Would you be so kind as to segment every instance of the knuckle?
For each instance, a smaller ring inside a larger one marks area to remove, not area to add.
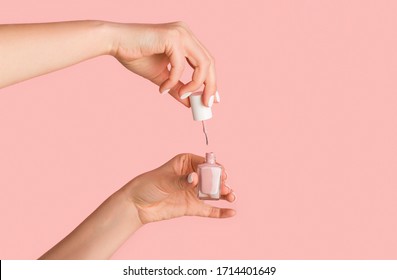
[[[187,173],[191,164],[191,154],[187,153],[181,153],[174,157],[175,161],[174,168],[177,173],[178,174],[182,175]]]
[[[182,35],[178,29],[174,28],[169,28],[167,34],[168,32],[167,36],[170,40],[176,42],[174,41],[179,41]]]
[[[220,209],[215,207],[212,207],[210,210],[209,218],[210,217],[211,217],[215,218],[220,217]]]
[[[171,36],[176,39],[184,37],[188,32],[189,28],[188,28],[187,24],[182,21],[179,21],[172,24],[169,29],[169,36]]]
[[[179,21],[175,22],[175,25],[179,27],[187,30],[189,28],[187,24],[188,23],[186,23],[183,21]]]
[[[169,78],[167,84],[167,88],[171,88],[176,84],[178,80],[177,78],[171,78],[173,77]]]
[[[209,60],[210,60],[210,64],[211,66],[215,66],[215,58],[214,57],[210,55]]]
[[[182,72],[184,69],[184,65],[180,63],[176,63],[172,65],[171,71],[173,70],[175,72]]]
[[[175,82],[179,80],[183,72],[184,68],[182,65],[173,65],[170,71],[169,77],[168,79],[173,81]]]
[[[179,79],[178,74],[175,72],[171,72],[168,78],[168,81],[173,83],[178,81]]]
[[[201,62],[201,66],[206,69],[207,69],[211,66],[212,62],[210,58],[204,58]]]
[[[179,81],[179,77],[177,76],[175,76],[171,77],[171,75],[168,79],[168,87],[169,87],[173,88],[178,82]]]
[[[193,90],[193,88],[196,88],[200,86],[203,81],[202,82],[202,78],[198,77],[194,77],[187,85],[189,88],[189,89]]]

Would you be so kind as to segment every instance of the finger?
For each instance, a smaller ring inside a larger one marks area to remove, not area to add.
[[[192,172],[187,175],[189,176],[185,176],[185,179],[187,183],[186,187],[193,187],[197,185],[198,183],[198,174],[196,172]]]
[[[180,99],[179,94],[178,95],[179,90],[184,84],[180,81],[178,81],[176,85],[172,88],[169,91],[165,90],[160,94],[162,95],[166,95],[168,94],[175,98],[178,101],[187,107],[190,107],[190,104],[189,99],[183,99],[185,100]],[[153,79],[151,81],[156,84],[159,85],[163,84],[168,78],[170,74],[170,71],[166,68],[165,68],[162,73]]]
[[[232,202],[236,201],[236,197],[237,198],[235,194],[233,193],[235,192],[231,192],[225,195],[221,195],[221,199],[224,200],[229,201],[227,202]]]
[[[181,88],[179,94],[185,98],[186,94],[198,90],[207,78],[208,73],[210,69],[211,59],[200,45],[191,38],[186,44],[187,48],[187,53],[186,57],[189,63],[194,70],[191,81]]]
[[[198,183],[198,177],[197,173],[193,172],[192,172],[187,175],[184,175],[177,177],[177,181],[175,185],[176,185],[178,189],[183,190],[189,189],[190,188],[194,188]]]
[[[189,108],[190,106],[190,102],[188,98],[186,99],[181,99],[179,95],[179,92],[180,88],[184,85],[181,81],[177,81],[179,82],[169,91],[168,92],[171,96],[184,105]]]
[[[212,107],[213,103],[215,102],[219,103],[220,102],[220,98],[219,93],[217,93],[216,79],[215,76],[215,67],[213,61],[211,61],[211,63],[208,74],[205,81],[205,85],[202,98],[203,98],[203,104],[204,104],[208,107]]]
[[[203,103],[207,106],[212,105],[210,101],[211,96],[214,95],[214,101],[217,103],[221,102],[220,101],[220,96],[218,92],[217,93],[215,62],[214,58],[212,57],[210,53],[207,49],[189,29],[189,32],[191,36],[191,37],[196,44],[198,46],[203,50],[207,58],[209,59],[210,65],[208,74],[204,83],[205,85],[203,97]],[[192,65],[191,66],[194,68]]]
[[[177,155],[164,165],[168,165],[173,166],[175,173],[179,175],[185,175],[197,171],[197,166],[205,162],[205,158],[201,156],[189,153],[182,153],[184,154],[179,154]],[[224,169],[222,165],[218,162],[216,163],[219,165]],[[224,172],[222,172],[222,179],[224,175],[225,176]]]
[[[224,208],[215,207],[207,204],[202,204],[202,207],[200,212],[198,215],[203,217],[216,218],[228,218],[234,216],[236,212],[235,211],[234,209]]]
[[[176,85],[180,79],[183,73],[184,69],[185,61],[185,57],[183,53],[179,47],[174,47],[174,48],[168,52],[166,52],[166,54],[169,58],[171,68],[169,71],[169,75],[167,79],[161,84],[160,88],[160,92],[168,91]]]
[[[192,80],[185,85],[180,89],[180,94],[181,98],[183,98],[188,94],[186,93],[191,93],[198,90],[204,83],[208,74],[208,67],[206,64],[202,64],[195,67],[194,70],[192,77]]]
[[[187,160],[185,163],[186,166],[188,170],[188,172],[196,172],[197,170],[197,166],[205,162],[205,158],[194,154],[185,154],[187,158]]]
[[[216,103],[220,103],[221,98],[219,93],[217,89],[216,91],[215,94],[215,101]]]
[[[221,178],[222,182],[226,181],[226,180],[228,177],[228,175],[225,169],[225,168],[221,163],[217,162],[216,163],[216,164],[221,166],[222,168]]]
[[[226,195],[232,192],[232,189],[229,187],[231,186],[229,186],[223,182],[222,181],[221,189],[220,191],[221,195]]]
[[[222,170],[222,178],[221,176],[222,181],[225,181],[228,177],[228,175],[224,167],[222,166],[223,167]]]

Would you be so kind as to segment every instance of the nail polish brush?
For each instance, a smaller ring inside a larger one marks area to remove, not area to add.
[[[205,136],[206,142],[207,147],[208,145],[208,137],[206,129],[205,123],[203,120],[202,123],[203,132]]]
[[[202,123],[203,132],[205,136],[206,141],[206,145],[208,145],[208,136],[205,124],[205,120],[211,119],[212,117],[212,112],[211,108],[204,105],[202,101],[202,96],[203,92],[195,92],[189,96],[190,103],[192,111],[193,119],[196,121],[201,121]]]

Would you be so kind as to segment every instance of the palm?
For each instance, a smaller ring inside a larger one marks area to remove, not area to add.
[[[202,202],[198,200],[197,196],[194,189],[186,190],[180,190],[170,193],[165,193],[161,191],[159,187],[154,187],[158,193],[158,197],[162,197],[158,200],[154,200],[152,196],[149,200],[143,201],[140,205],[138,204],[139,213],[142,223],[145,223],[169,219],[186,215],[193,215],[200,206]]]
[[[128,69],[134,73],[153,82],[158,85],[161,84],[166,77],[161,76],[168,71],[167,67],[169,63],[169,60],[167,56],[163,54],[154,54],[156,55],[146,56],[131,60],[129,59],[119,59],[120,62]]]
[[[173,218],[186,215],[194,215],[201,207],[203,203],[197,197],[197,188],[184,188],[175,183],[177,179],[180,175],[172,170],[166,172],[161,168],[149,172],[140,176],[144,177],[157,178],[157,180],[153,180],[147,181],[147,184],[139,184],[134,190],[134,202],[138,209],[139,215],[142,223],[145,223]],[[146,181],[143,177],[141,181]]]
[[[218,217],[230,217],[234,215],[234,210],[214,207],[198,199],[196,186],[198,182],[197,177],[189,184],[186,179],[188,174],[196,171],[197,165],[203,162],[203,158],[189,154],[183,154],[175,157],[161,167],[141,175],[131,181],[131,197],[138,211],[139,217],[143,224],[156,221],[164,220],[187,215],[192,216]],[[222,185],[221,190],[222,198],[230,202],[234,201],[235,197],[231,190],[224,185],[226,177],[223,173]]]

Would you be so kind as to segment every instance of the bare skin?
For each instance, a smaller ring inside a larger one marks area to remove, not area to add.
[[[0,25],[0,88],[28,79],[67,67],[89,59],[103,55],[112,55],[129,70],[151,81],[159,86],[159,91],[165,93],[169,92],[172,96],[186,106],[190,106],[187,97],[189,92],[197,91],[204,83],[203,103],[207,105],[212,105],[211,99],[219,102],[219,95],[217,91],[214,60],[206,49],[183,22],[160,24],[130,24],[99,21],[73,21],[66,22],[31,24]],[[194,70],[192,80],[185,85],[180,80],[184,70],[186,61]],[[166,67],[170,64],[170,70]]]
[[[226,208],[218,208],[205,203],[197,198],[197,189],[198,177],[196,173],[197,165],[205,161],[202,157],[190,154],[180,154],[158,168],[136,177],[115,193],[102,204],[71,233],[41,257],[40,259],[108,259],[134,232],[147,223],[170,219],[183,216],[198,216],[214,218],[228,218],[235,215],[235,210]],[[231,202],[235,201],[236,197],[231,188],[226,185],[226,174],[223,170],[221,190],[221,199]],[[191,182],[189,184],[188,176],[190,176]]]
[[[168,93],[185,106],[190,106],[187,96],[204,85],[203,102],[210,108],[214,102],[219,102],[220,98],[217,91],[214,60],[206,49],[193,34],[186,24],[179,22],[160,24],[131,24],[97,21],[74,21],[53,23],[0,25],[0,88],[42,75],[103,55],[112,55],[127,69],[158,85],[160,93]],[[183,154],[174,158],[159,168],[136,177],[104,202],[71,233],[41,257],[41,259],[108,259],[126,239],[143,225],[151,222],[174,218],[186,215],[219,218],[226,218],[235,215],[234,210],[213,207],[198,200],[196,195],[197,175],[195,171],[198,164],[204,162],[203,158],[189,154]],[[231,202],[235,200],[235,196],[230,188],[225,185],[226,175],[222,175],[222,199]],[[180,81],[186,62],[193,68],[192,80],[184,84]]]

